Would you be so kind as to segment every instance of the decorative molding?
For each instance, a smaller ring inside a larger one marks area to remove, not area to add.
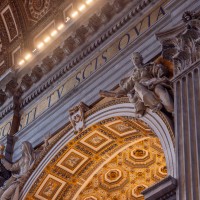
[[[24,99],[23,100],[21,105],[21,109],[27,105],[46,90],[47,89],[54,83],[63,76],[71,69],[75,67],[84,59],[98,48],[98,47],[119,30],[128,22],[133,18],[142,10],[148,6],[153,0],[145,0],[137,6],[125,16],[110,29],[94,42],[85,50],[73,59],[66,65],[57,72],[50,78],[38,88]],[[84,34],[80,36],[78,29],[77,28],[76,34],[73,35],[71,39],[68,38],[63,44],[63,48],[62,48],[58,51],[64,55],[68,55],[72,53],[79,46],[84,42],[89,35],[84,35]],[[93,23],[93,17],[97,16],[100,20],[103,15],[105,14],[102,13],[107,12],[107,11],[105,7],[103,7],[100,14],[98,15],[94,14],[89,20],[88,27],[81,27],[85,29],[86,31],[89,27],[90,33],[91,34],[99,28],[104,25],[108,21],[97,20],[98,23]],[[62,57],[55,62],[55,58],[57,58],[57,51],[54,51],[53,56],[49,57],[49,61],[54,63],[53,64],[50,68],[49,65],[44,65],[43,62],[44,62],[46,58],[42,60],[42,65],[40,66],[34,66],[42,68],[43,75],[49,72],[54,66],[59,64],[62,61],[63,57]],[[130,2],[130,0],[126,0],[123,4],[120,3],[123,9],[125,5]],[[109,6],[114,6],[114,10],[116,9],[115,2],[114,0],[111,5],[109,2]],[[27,91],[28,87],[23,87],[23,88],[22,92]],[[114,13],[113,11],[113,16],[117,14],[117,9]],[[32,85],[34,83],[33,81],[29,83]],[[74,41],[73,45],[70,41]],[[96,26],[99,24],[98,28]],[[91,29],[92,27],[92,33],[90,29]],[[108,18],[109,20],[112,18]]]
[[[48,88],[56,81],[66,74],[70,69],[74,67],[86,57],[90,54],[106,40],[110,37],[128,21],[133,17],[135,16],[138,11],[139,13],[139,11],[136,7],[137,12],[135,10],[132,12],[130,12],[128,16],[124,18],[120,21],[122,23],[118,23],[110,30],[94,43],[86,50],[84,51],[78,56],[74,59],[67,65],[61,69],[60,69],[58,73],[54,74],[54,76],[48,79],[48,81],[42,84],[42,85],[38,90],[33,92],[24,99],[21,105],[22,108],[29,104],[31,101],[42,93]],[[64,43],[64,50],[62,49],[59,50],[63,51],[63,52],[65,56],[66,52],[71,53],[76,47],[76,41],[72,38],[74,37],[69,37]],[[52,60],[53,58],[53,56],[52,56],[48,58]],[[49,68],[52,69],[52,66]]]
[[[24,107],[48,88],[55,82],[63,76],[71,69],[77,66],[78,62],[79,63],[89,55],[93,53],[95,50],[97,48],[121,28],[140,11],[150,4],[151,0],[145,0],[126,16],[124,17],[115,25],[94,42],[85,50],[73,59],[66,65],[57,72],[50,78],[44,83],[42,85],[37,91],[34,91],[31,95],[30,93],[31,99],[29,96],[24,99],[20,107]],[[64,41],[63,45],[64,49],[62,48],[63,53],[69,56],[69,54],[70,54],[81,45],[82,45],[86,38],[85,38],[83,34],[82,37],[84,37],[84,41],[79,39],[77,34],[74,34],[74,36],[71,36]],[[95,26],[94,30],[91,31],[97,31],[97,25],[99,29],[104,23],[101,22],[101,18],[98,16],[102,16],[103,11],[102,9],[99,15],[95,14],[89,19],[88,26],[91,27]],[[50,57],[51,61],[55,55],[55,54]],[[94,18],[98,18],[94,23],[93,22]],[[82,26],[82,28],[88,29],[88,27],[85,27]],[[54,66],[55,64],[57,65],[59,63],[55,63]],[[91,22],[93,24],[89,25]],[[127,1],[126,4],[128,3]],[[42,90],[40,89],[43,88]]]
[[[13,66],[17,64],[19,57],[20,59],[21,53],[21,46],[18,46],[12,53],[12,64]]]
[[[61,179],[58,178],[50,174],[46,177],[46,179],[45,180],[35,195],[35,197],[36,197],[40,200],[48,200],[49,195],[50,196],[52,200],[56,200],[59,193],[60,192],[61,192],[63,188],[66,184],[66,182]],[[52,190],[55,186],[56,189]]]
[[[3,20],[4,24],[6,28],[9,39],[10,42],[15,39],[18,35],[18,31],[17,24],[16,24],[14,16],[10,6],[9,5],[1,12],[1,16]]]
[[[36,22],[40,20],[49,10],[51,4],[51,0],[39,0],[41,1],[35,0],[27,0],[24,5],[26,9],[25,9],[27,13],[27,14],[30,18],[32,20],[36,21]]]
[[[42,41],[43,40],[46,33],[48,34],[50,31],[54,29],[55,25],[55,20],[52,21],[47,25],[44,27],[42,31],[41,31],[36,35],[35,36],[33,39],[35,47],[36,47],[37,43],[37,42],[41,40]]]

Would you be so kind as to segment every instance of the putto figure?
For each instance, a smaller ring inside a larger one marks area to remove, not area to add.
[[[1,163],[3,164],[6,169],[12,172],[12,176],[4,183],[3,187],[0,188],[0,199],[3,200],[9,200],[7,199],[18,200],[19,198],[19,192],[21,187],[24,183],[29,174],[30,169],[31,170],[35,163],[37,159],[40,155],[42,151],[41,150],[37,151],[34,150],[30,142],[26,141],[24,141],[21,146],[22,154],[21,158],[15,163],[13,164],[9,163],[5,158],[1,159]],[[48,140],[46,137],[45,142],[45,148],[48,144]]]
[[[130,102],[134,104],[135,109],[135,113],[139,116],[143,116],[147,107],[151,109],[155,112],[159,110],[163,107],[169,112],[173,114],[174,108],[172,90],[171,84],[169,78],[169,72],[167,68],[161,64],[151,63],[143,64],[143,58],[140,53],[136,52],[131,54],[131,59],[133,63],[134,67],[133,71],[131,76],[123,79],[119,83],[121,90],[117,92],[100,91],[100,95],[104,97],[110,97],[119,98],[124,96],[128,96]]]

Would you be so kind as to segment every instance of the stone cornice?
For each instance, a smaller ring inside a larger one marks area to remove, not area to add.
[[[68,72],[71,69],[75,67],[83,60],[92,53],[109,38],[114,34],[120,29],[138,13],[151,3],[154,0],[144,0],[144,1],[131,11],[125,16],[117,23],[92,43],[87,49],[83,51],[69,62],[56,73],[45,82],[38,88],[24,99],[21,104],[21,108],[22,108],[29,104],[31,101],[42,93],[55,82]],[[70,55],[77,47],[77,45],[75,48],[75,42],[74,44],[70,44],[70,48],[65,49],[65,47],[61,49],[55,49],[57,50],[64,54],[67,53],[63,51],[67,51]],[[90,26],[96,26],[96,19],[94,19],[99,17],[95,14],[89,20],[89,24],[92,23]],[[58,65],[62,60],[63,59],[58,59],[56,63],[53,65]],[[100,15],[101,16],[105,15],[103,9]],[[57,57],[56,55],[56,51],[54,52],[55,54],[51,57]],[[103,8],[105,8],[110,7],[106,4]],[[81,38],[78,39],[76,34],[76,39],[81,40]],[[66,39],[66,41],[64,43],[68,41]],[[86,40],[86,38],[83,39]],[[126,1],[127,2],[130,0]],[[92,30],[95,31],[97,30]]]
[[[89,35],[86,30],[85,36],[81,37],[78,30],[86,28],[90,31],[90,34],[96,31],[107,22],[115,15],[126,5],[131,1],[129,0],[123,1],[123,4],[120,0],[116,0],[106,4],[102,7],[100,15],[95,14],[90,18],[87,27],[79,27],[75,33],[72,39],[75,44],[69,43],[67,38],[60,48],[55,49],[52,56],[47,58],[43,59],[41,66],[35,66],[29,76],[25,75],[21,80],[20,86],[17,87],[23,92],[29,89],[33,83],[39,81],[41,77],[38,76],[40,70],[44,74],[48,73],[53,67],[57,65],[63,61],[65,55],[69,55],[76,50],[79,46],[83,44]],[[155,0],[145,0],[142,2],[126,15],[111,28],[103,34],[90,45],[86,50],[82,51],[79,55],[74,58],[66,65],[53,74],[54,75],[40,85],[36,90],[32,92],[26,97],[22,101],[20,107],[22,108],[26,106],[47,89],[55,82],[70,71],[70,70],[78,65],[81,61],[94,52],[96,48],[103,44],[106,40],[112,36],[133,18],[141,11],[149,5],[149,4]],[[7,106],[1,113],[0,118],[1,119],[13,109],[10,105],[8,110]],[[98,26],[98,20],[102,21]],[[111,12],[111,10],[115,10],[115,12]]]
[[[81,52],[64,66],[61,68],[39,86],[38,85],[37,89],[28,94],[27,91],[31,88],[32,84],[38,82],[41,78],[41,74],[45,74],[51,71],[54,67],[59,65],[64,60],[65,56],[71,55],[79,46],[83,45],[89,36],[96,31],[107,22],[115,15],[126,5],[131,1],[129,0],[123,1],[123,5],[121,4],[122,8],[119,8],[121,1],[117,0],[113,0],[103,6],[100,14],[95,14],[89,19],[87,27],[83,26],[78,28],[73,35],[73,37],[68,37],[59,48],[57,48],[53,51],[53,55],[48,57],[44,59],[40,65],[33,67],[32,71],[29,75],[25,75],[21,80],[16,83],[16,87],[19,88],[22,93],[25,92],[29,95],[21,100],[20,108],[23,108],[31,102],[46,90],[54,83],[62,77],[67,75],[71,69],[77,67],[78,64],[91,54],[101,45],[108,39],[112,37],[118,31],[124,27],[127,23],[135,18],[142,10],[146,8],[149,4],[154,2],[154,0],[145,0],[142,2],[132,10],[131,10],[113,26],[109,30],[104,33],[89,46],[85,50]],[[81,28],[84,29],[86,28],[85,35],[82,39],[79,35],[79,31]],[[12,110],[6,108],[9,112],[2,111],[0,118],[2,118]],[[98,25],[96,17],[102,20],[98,27],[95,27]],[[115,12],[111,12],[111,9],[115,10]],[[89,35],[87,32],[89,29]]]

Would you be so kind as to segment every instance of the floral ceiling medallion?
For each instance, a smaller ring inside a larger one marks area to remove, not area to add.
[[[41,11],[43,9],[45,2],[45,0],[32,0],[33,8],[38,11]]]
[[[27,0],[25,4],[25,6],[27,10],[29,16],[32,20],[37,21],[41,19],[48,11],[50,8],[51,0]]]

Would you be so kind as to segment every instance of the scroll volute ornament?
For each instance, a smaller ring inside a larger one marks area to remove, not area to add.
[[[82,102],[80,104],[74,107],[69,110],[69,119],[74,129],[74,133],[77,133],[81,131],[85,128],[85,122],[84,113],[89,110],[89,107],[85,104]]]

